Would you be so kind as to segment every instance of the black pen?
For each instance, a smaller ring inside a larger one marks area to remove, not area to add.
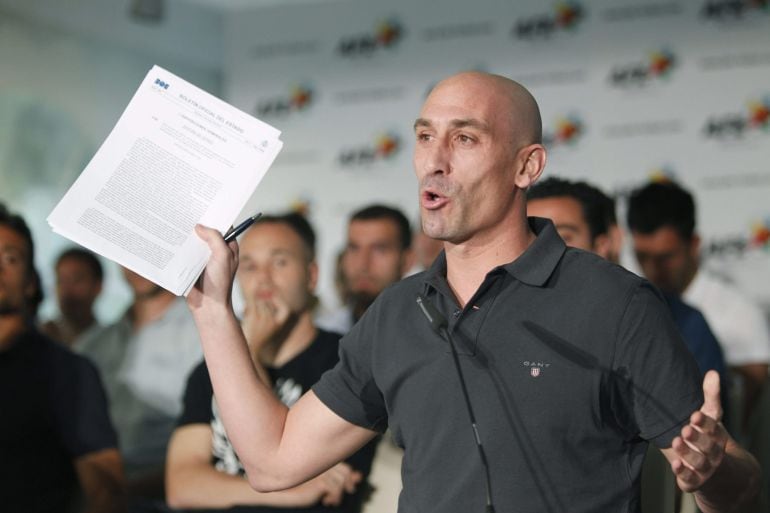
[[[254,222],[262,216],[262,212],[260,212],[248,218],[238,225],[238,226],[227,231],[224,236],[224,241],[229,243],[251,226]]]

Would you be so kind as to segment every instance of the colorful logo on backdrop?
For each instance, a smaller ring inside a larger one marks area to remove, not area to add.
[[[393,132],[387,132],[376,136],[372,142],[356,147],[343,149],[339,154],[338,159],[339,163],[344,167],[358,167],[371,165],[381,162],[391,160],[398,154],[401,148],[401,141],[398,135]]]
[[[581,118],[573,113],[569,115],[558,117],[555,123],[555,128],[551,131],[544,132],[543,137],[543,144],[550,149],[563,146],[575,146],[585,133],[585,126]]]
[[[743,233],[707,240],[702,247],[702,253],[705,258],[734,256],[741,257],[750,252],[759,251],[764,251],[770,253],[770,216],[762,220],[756,220],[750,223],[749,227]]]
[[[656,81],[669,79],[677,64],[677,58],[669,49],[663,49],[651,52],[646,60],[627,64],[614,66],[610,72],[609,80],[613,86],[621,87],[640,86],[644,86]]]
[[[723,21],[730,21],[741,20],[758,15],[770,14],[770,0],[706,0],[701,8],[700,13],[702,17],[708,20]]]
[[[547,39],[559,33],[566,32],[574,32],[586,15],[585,10],[581,3],[573,1],[559,1],[551,12],[545,13],[516,20],[511,30],[511,36],[517,39],[528,40]]]
[[[703,130],[706,137],[716,139],[740,139],[756,133],[770,134],[770,94],[762,98],[749,100],[744,111],[740,111],[711,116],[707,119]]]
[[[368,33],[344,37],[340,40],[337,46],[337,52],[343,57],[351,58],[366,57],[371,57],[379,53],[395,48],[404,36],[404,29],[401,23],[395,18],[388,18],[377,23],[372,31]]]
[[[258,102],[255,108],[256,115],[261,118],[278,117],[285,117],[292,113],[304,111],[311,106],[315,97],[314,89],[308,84],[292,86],[287,94],[274,97]]]

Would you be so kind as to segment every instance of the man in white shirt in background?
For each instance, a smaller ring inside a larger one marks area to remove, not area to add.
[[[628,224],[637,258],[646,277],[659,288],[681,296],[683,300],[701,311],[720,342],[728,365],[742,378],[743,392],[743,404],[736,404],[743,412],[735,421],[745,430],[761,391],[768,377],[768,365],[770,361],[770,333],[766,319],[760,307],[735,287],[700,268],[700,239],[695,229],[695,205],[692,195],[674,182],[649,184],[632,192],[628,207]]]
[[[113,324],[90,333],[75,345],[75,350],[90,358],[97,366],[103,379],[110,406],[110,414],[118,434],[121,451],[124,457],[129,497],[134,503],[164,499],[163,482],[166,448],[170,436],[182,408],[184,389],[189,373],[202,357],[199,336],[184,300],[146,279],[124,268],[123,274],[134,295],[134,301],[121,318]]]

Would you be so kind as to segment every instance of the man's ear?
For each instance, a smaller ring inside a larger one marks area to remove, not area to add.
[[[515,181],[517,188],[525,190],[536,182],[541,175],[545,167],[546,161],[546,152],[545,147],[541,144],[531,144],[520,149],[516,160],[517,166]]]
[[[697,234],[693,234],[689,245],[690,255],[696,262],[699,257],[700,251],[701,237]]]
[[[606,260],[612,261],[613,246],[611,237],[607,234],[600,234],[594,238],[593,243],[593,252]]]
[[[318,265],[316,260],[312,260],[308,265],[308,289],[312,294],[315,290],[317,285],[319,274],[319,270]]]
[[[400,265],[400,273],[402,278],[406,275],[409,270],[413,267],[415,260],[415,252],[413,248],[409,248],[401,252]]]

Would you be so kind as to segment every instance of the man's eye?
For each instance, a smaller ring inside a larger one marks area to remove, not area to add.
[[[461,143],[466,144],[471,143],[475,140],[470,136],[465,134],[459,134],[458,139]]]

